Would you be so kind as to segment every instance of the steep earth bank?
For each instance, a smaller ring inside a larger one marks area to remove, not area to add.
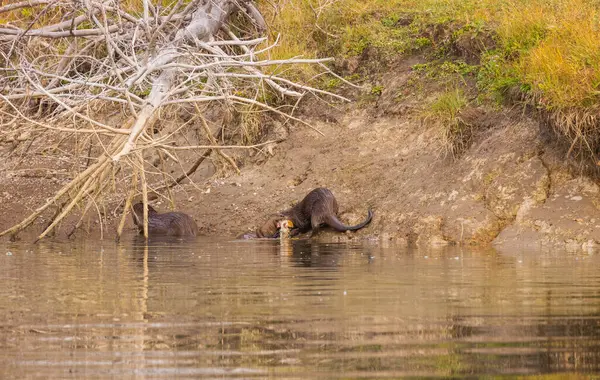
[[[423,122],[416,98],[406,97],[401,103],[395,99],[412,75],[411,66],[406,65],[383,76],[386,87],[376,101],[329,108],[322,103],[311,101],[304,104],[302,116],[322,132],[324,137],[304,126],[275,127],[273,133],[288,137],[275,147],[270,158],[242,166],[241,172],[216,179],[209,160],[195,176],[196,185],[186,184],[174,189],[177,208],[195,216],[202,234],[234,236],[253,228],[268,214],[289,207],[314,187],[327,186],[338,197],[342,220],[353,223],[363,219],[368,208],[373,208],[375,216],[370,226],[356,233],[341,234],[330,232],[321,233],[318,238],[327,240],[370,239],[420,245],[469,244],[491,244],[507,246],[549,246],[578,250],[592,250],[600,239],[600,188],[594,180],[578,174],[564,163],[564,154],[542,139],[538,122],[518,112],[471,108],[464,110],[462,117],[479,131],[466,151],[458,157],[447,157],[442,153],[438,127]],[[50,156],[21,157],[8,154],[19,141],[3,141],[0,151],[7,159],[0,161],[0,229],[4,229],[23,219],[70,178],[57,159]],[[107,210],[104,228],[105,236],[113,236],[119,213]],[[87,227],[97,239],[98,223],[92,219]],[[70,230],[76,219],[72,218],[63,224],[61,234]],[[162,211],[167,209],[166,203],[154,202],[154,206]],[[39,231],[46,221],[40,220],[31,227]],[[127,225],[127,234],[135,233],[130,219]]]

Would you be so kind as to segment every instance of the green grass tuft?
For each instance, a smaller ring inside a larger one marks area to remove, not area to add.
[[[460,112],[467,106],[468,102],[462,90],[458,88],[454,88],[443,93],[432,102],[428,106],[423,112],[423,119],[428,122],[434,124],[438,129],[438,140],[440,141],[442,149],[446,156],[458,157],[462,153],[469,147],[472,141],[473,133],[472,127],[468,124],[464,123],[459,117]]]

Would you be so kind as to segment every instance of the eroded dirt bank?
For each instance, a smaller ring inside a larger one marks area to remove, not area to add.
[[[372,118],[364,110],[341,115],[338,124],[314,122],[326,136],[320,137],[310,130],[296,130],[277,148],[275,156],[262,166],[245,169],[242,174],[212,184],[210,192],[187,203],[203,217],[202,224],[206,234],[234,234],[255,225],[255,215],[262,215],[288,207],[317,185],[330,187],[339,199],[343,218],[349,222],[357,222],[364,217],[367,207],[372,207],[377,215],[369,228],[350,235],[326,234],[323,238],[370,238],[399,240],[411,244],[439,244],[458,243],[469,244],[564,245],[572,249],[586,249],[600,238],[596,229],[600,224],[597,216],[598,186],[591,180],[573,175],[559,164],[553,152],[544,152],[543,144],[539,141],[537,124],[531,120],[516,121],[497,115],[496,123],[458,160],[441,159],[434,129],[424,129],[415,119],[391,117]]]
[[[220,179],[212,178],[176,189],[177,208],[194,215],[203,234],[235,236],[255,226],[265,215],[288,207],[314,187],[325,186],[331,189],[339,200],[342,219],[350,223],[362,220],[369,206],[376,214],[369,228],[351,234],[322,233],[321,239],[370,239],[395,240],[409,244],[454,244],[550,245],[578,249],[591,249],[600,239],[600,218],[598,214],[599,186],[590,179],[572,174],[540,140],[537,122],[526,118],[505,116],[499,113],[479,111],[476,122],[490,124],[461,157],[452,159],[442,157],[435,127],[424,127],[419,118],[409,113],[376,115],[373,111],[350,106],[342,110],[332,111],[326,121],[314,117],[309,119],[325,136],[303,127],[293,127],[286,140],[274,149],[274,155],[261,165],[246,165],[240,175],[232,174]],[[4,229],[25,216],[52,193],[62,181],[60,171],[44,165],[44,157],[37,162],[38,169],[14,167],[16,158],[4,161],[0,180],[1,214],[0,228]],[[109,216],[108,235],[113,234],[117,217]],[[63,224],[62,232],[69,231],[71,221]],[[158,210],[166,210],[166,205],[155,201]],[[32,228],[42,228],[43,219]],[[128,220],[129,233],[133,233],[132,226]],[[91,230],[99,228],[93,221]]]
[[[384,78],[386,86],[380,97],[367,105],[356,103],[337,108],[328,108],[323,103],[311,102],[305,103],[302,117],[324,133],[324,137],[304,126],[273,127],[272,134],[288,138],[277,145],[267,159],[249,160],[239,175],[232,173],[218,179],[208,159],[194,176],[195,185],[187,184],[174,189],[177,208],[195,216],[202,234],[234,237],[253,228],[270,213],[287,208],[313,188],[323,186],[330,188],[339,200],[342,221],[353,223],[363,219],[370,207],[376,214],[369,227],[352,234],[321,233],[319,239],[378,239],[419,245],[462,244],[492,244],[508,246],[553,246],[576,250],[593,248],[600,239],[600,217],[598,213],[600,189],[593,180],[575,173],[564,164],[564,156],[541,139],[538,122],[519,113],[471,108],[463,116],[479,130],[468,150],[455,159],[442,155],[438,128],[422,122],[417,97],[407,97],[401,102],[395,100],[412,73],[409,64]],[[0,143],[0,153],[7,158],[0,162],[0,229],[5,229],[24,218],[70,178],[57,156],[23,157],[10,153],[19,141],[17,135],[13,140]],[[113,200],[115,207],[97,211],[105,216],[104,231],[108,239],[115,235],[118,211],[118,197]],[[94,215],[84,226],[97,239],[99,226]],[[78,219],[74,217],[62,224],[61,234],[69,232]],[[39,231],[46,221],[42,218],[31,227]],[[167,210],[166,203],[152,202],[159,211]],[[133,234],[132,222],[127,220],[127,233]]]

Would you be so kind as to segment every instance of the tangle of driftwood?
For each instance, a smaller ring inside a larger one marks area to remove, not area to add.
[[[54,215],[38,238],[43,238],[53,231],[65,217],[77,207],[84,209],[76,227],[80,226],[84,216],[93,206],[96,210],[108,191],[116,191],[115,176],[125,174],[128,191],[117,232],[120,236],[133,199],[140,194],[144,205],[144,234],[147,238],[147,213],[149,185],[144,164],[144,152],[158,151],[161,157],[176,158],[177,150],[206,149],[189,170],[169,183],[163,170],[163,189],[170,188],[190,175],[213,150],[237,170],[235,162],[223,151],[229,149],[255,149],[274,141],[248,146],[220,145],[202,118],[202,124],[210,145],[173,146],[175,135],[155,137],[151,131],[163,108],[186,103],[199,104],[252,106],[314,128],[307,123],[261,100],[258,92],[265,86],[281,97],[300,98],[308,93],[346,101],[343,97],[277,75],[265,74],[267,68],[303,64],[315,65],[325,72],[330,72],[323,63],[330,59],[306,59],[270,60],[264,58],[277,41],[270,45],[261,35],[267,27],[253,0],[207,0],[177,1],[168,6],[159,6],[143,0],[141,10],[127,9],[117,0],[29,0],[1,6],[0,15],[31,9],[32,21],[10,23],[0,27],[0,54],[4,64],[0,66],[0,122],[10,125],[27,124],[35,132],[83,136],[88,143],[103,149],[97,157],[81,154],[88,165],[25,219],[0,234],[14,236],[29,226],[50,208],[55,207]],[[125,121],[110,123],[89,110],[98,104],[120,108]],[[248,30],[240,34],[238,25],[235,30],[227,24],[234,13],[246,18]],[[28,116],[27,110],[33,105],[39,108],[36,116]]]

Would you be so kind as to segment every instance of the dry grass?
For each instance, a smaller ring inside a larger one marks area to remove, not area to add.
[[[476,27],[484,24],[496,33],[501,43],[499,54],[505,58],[502,63],[518,82],[535,94],[538,104],[549,110],[578,107],[595,107],[598,99],[600,79],[600,29],[597,24],[600,17],[600,5],[597,0],[420,0],[257,0],[270,28],[269,32],[272,42],[279,36],[279,45],[267,53],[271,59],[282,59],[301,56],[308,57],[321,56],[358,55],[368,46],[390,48],[397,52],[412,44],[422,29],[434,24],[459,23]],[[60,16],[51,12],[41,14],[29,8],[2,14],[0,22],[21,25],[34,23],[33,28],[46,24]],[[130,9],[142,11],[142,0],[123,0],[122,4]],[[412,21],[406,28],[410,33],[402,33],[398,20],[407,17]],[[302,69],[305,76],[315,75],[314,68],[307,66]],[[161,0],[161,5],[166,6],[176,0]],[[484,78],[489,82],[497,78]]]
[[[539,95],[539,103],[547,109],[555,109],[567,107],[586,107],[593,106],[597,99],[598,93],[597,88],[600,78],[600,31],[598,27],[599,5],[597,1],[589,0],[535,0],[524,2],[512,0],[502,15],[497,30],[505,43],[506,48],[519,53],[519,58],[513,63],[521,81],[530,85],[533,92]]]
[[[372,44],[376,44],[376,35],[381,32],[383,26],[380,21],[380,16],[401,8],[406,0],[300,0],[296,1],[288,0],[257,0],[269,26],[270,41],[275,41],[279,36],[279,45],[268,53],[270,59],[284,59],[300,56],[315,56],[320,57],[342,55],[359,55],[365,47]],[[312,68],[306,67],[307,71],[295,73],[309,78],[313,73]]]
[[[280,46],[271,52],[276,58],[287,58],[300,55],[349,54],[360,52],[367,45],[381,44],[384,38],[394,39],[399,34],[392,28],[387,28],[388,36],[381,35],[385,28],[403,15],[408,15],[413,21],[409,27],[415,34],[428,25],[458,22],[467,25],[488,25],[499,37],[503,54],[511,58],[505,63],[515,69],[516,79],[530,86],[532,91],[542,93],[541,104],[548,108],[557,107],[588,106],[595,102],[598,95],[597,87],[600,82],[600,29],[598,25],[600,6],[597,0],[489,0],[477,1],[469,0],[423,1],[401,0],[288,0],[268,1],[259,1],[267,14],[272,36],[280,33],[282,37]]]
[[[272,52],[278,59],[301,55],[310,56],[344,56],[360,55],[366,47],[375,47],[396,54],[409,50],[423,33],[437,26],[456,28],[456,25],[463,25],[462,29],[452,32],[455,37],[457,33],[468,32],[472,37],[482,32],[492,34],[497,41],[495,50],[483,52],[483,61],[478,75],[479,87],[486,99],[502,99],[516,90],[548,116],[553,127],[575,146],[580,146],[591,152],[596,151],[600,135],[597,117],[589,117],[598,113],[600,77],[600,4],[598,0],[388,0],[260,0],[263,11],[270,15],[267,19],[273,36],[280,32],[283,36],[280,46]]]

